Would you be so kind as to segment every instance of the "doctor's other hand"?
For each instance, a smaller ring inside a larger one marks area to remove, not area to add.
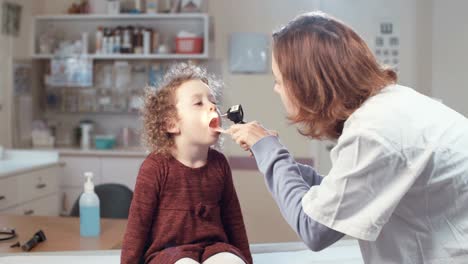
[[[244,150],[248,150],[257,142],[261,139],[267,136],[273,135],[274,136],[278,136],[278,132],[265,129],[258,121],[254,121],[244,124],[237,124],[233,125],[228,129],[224,132],[230,135],[235,142],[241,146]]]

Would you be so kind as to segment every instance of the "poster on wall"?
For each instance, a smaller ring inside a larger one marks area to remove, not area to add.
[[[229,65],[231,73],[252,74],[263,74],[268,71],[269,47],[269,37],[267,34],[246,32],[244,33],[232,33],[230,37],[229,48]]]
[[[16,37],[19,35],[20,29],[21,14],[22,6],[17,4],[8,2],[4,2],[2,5],[2,17],[1,21],[2,25],[2,34],[7,35],[15,36]]]
[[[32,70],[32,63],[24,62],[15,62],[13,66],[13,87],[14,95],[16,96],[20,95],[29,94],[31,93],[32,77],[31,78]]]
[[[377,33],[375,37],[375,49],[374,51],[376,56],[380,63],[390,67],[398,73],[400,69],[400,37],[399,33],[398,26],[393,20],[389,19],[382,19],[377,21]]]

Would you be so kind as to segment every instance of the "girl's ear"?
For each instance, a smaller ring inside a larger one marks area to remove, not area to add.
[[[178,122],[177,122],[174,120],[172,120],[167,126],[167,132],[173,134],[179,134],[180,132],[180,128]]]

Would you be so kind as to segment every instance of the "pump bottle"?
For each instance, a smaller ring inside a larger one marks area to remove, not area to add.
[[[99,198],[94,191],[94,185],[92,181],[93,176],[93,172],[85,172],[84,175],[86,179],[84,185],[84,191],[81,195],[79,201],[80,223],[80,235],[84,237],[92,237],[99,236],[100,232],[100,203]]]

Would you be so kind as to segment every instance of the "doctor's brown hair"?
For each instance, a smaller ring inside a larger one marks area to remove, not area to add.
[[[351,114],[362,105],[365,100],[379,92],[383,87],[396,82],[397,76],[394,71],[380,65],[362,38],[349,27],[337,20],[321,12],[313,12],[298,16],[284,27],[273,33],[273,54],[284,82],[285,93],[297,109],[296,115],[287,117],[294,124],[300,124],[299,132],[303,135],[313,138],[322,139],[336,139],[341,135],[344,123]]]

